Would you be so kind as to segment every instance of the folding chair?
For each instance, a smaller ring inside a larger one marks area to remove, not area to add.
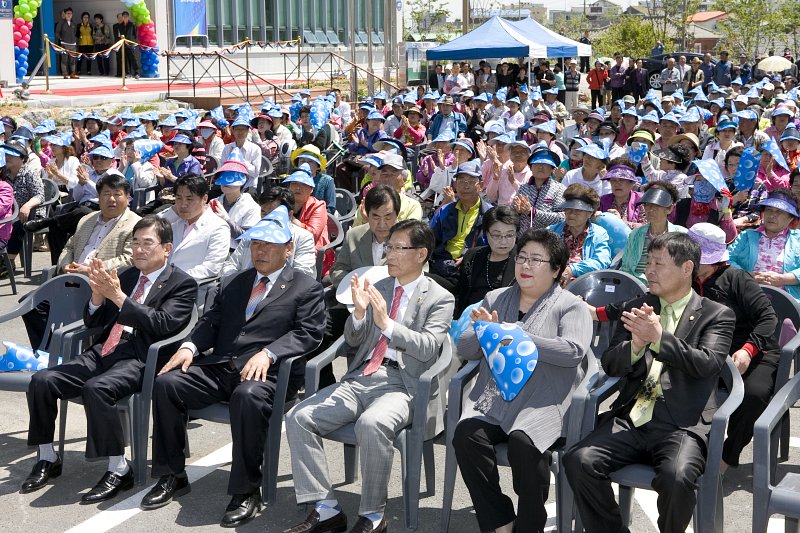
[[[12,289],[12,294],[17,295],[17,290],[14,269],[12,264],[8,255],[7,249],[5,247],[0,250],[6,270]],[[12,211],[5,219],[0,220],[0,227],[5,224],[12,224],[18,220],[19,206],[15,199]]]
[[[345,232],[351,227],[356,215],[358,204],[353,193],[345,189],[336,188],[336,210],[339,216],[339,220]]]

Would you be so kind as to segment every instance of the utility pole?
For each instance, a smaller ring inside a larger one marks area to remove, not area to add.
[[[462,0],[462,8],[463,12],[462,19],[462,34],[465,34],[469,32],[470,3],[469,0]]]
[[[374,94],[374,78],[372,74],[373,72],[373,41],[372,37],[373,27],[373,5],[371,1],[368,0],[365,2],[366,6],[366,21],[367,43],[367,59],[369,72],[368,79],[368,91],[370,95]]]
[[[349,25],[350,58],[353,65],[357,64],[356,57],[356,29],[355,0],[348,0],[347,10]],[[354,102],[358,102],[358,72],[355,67],[351,67],[350,83],[351,87],[350,92],[351,92],[350,99]]]

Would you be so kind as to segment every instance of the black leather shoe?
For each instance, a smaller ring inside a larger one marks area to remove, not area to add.
[[[23,226],[24,229],[29,232],[35,232],[43,229],[49,227],[53,219],[47,218],[40,218],[38,219],[28,220]]]
[[[251,520],[261,509],[261,500],[260,491],[249,494],[234,495],[227,507],[224,515],[220,523],[221,527],[228,528],[235,528]]]
[[[108,470],[92,490],[82,496],[81,503],[97,503],[114,498],[119,492],[131,489],[134,485],[133,469],[129,467],[128,472],[121,476]]]
[[[144,497],[140,505],[142,509],[149,510],[156,509],[167,505],[175,498],[189,493],[191,489],[188,479],[185,472],[178,475],[173,474],[162,476],[157,483]]]
[[[312,510],[305,521],[290,528],[285,530],[284,533],[323,533],[327,532],[342,533],[347,530],[347,516],[342,512],[324,521],[320,521],[320,516],[316,510]]]
[[[350,533],[385,533],[388,531],[388,527],[384,518],[376,528],[373,528],[373,521],[363,516],[360,516],[359,519],[350,531]]]
[[[22,485],[20,491],[23,494],[33,492],[40,489],[46,485],[47,481],[51,478],[55,478],[61,475],[63,464],[61,458],[57,456],[57,460],[53,462],[42,460],[37,461],[31,472]]]

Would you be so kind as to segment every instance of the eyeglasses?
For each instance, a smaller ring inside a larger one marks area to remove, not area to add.
[[[386,254],[397,252],[401,252],[407,250],[418,249],[421,247],[409,246],[404,246],[387,244],[383,246]]]
[[[150,240],[141,241],[133,240],[131,244],[133,249],[139,248],[143,250],[148,251],[163,243]]]
[[[505,234],[491,233],[491,232],[487,234],[490,237],[494,240],[501,241],[510,241],[515,239],[516,238],[516,234],[515,233]]]
[[[528,264],[532,266],[537,266],[537,263],[550,263],[550,259],[542,259],[534,257],[530,257],[521,255],[515,255],[514,258],[514,262],[521,265]]]

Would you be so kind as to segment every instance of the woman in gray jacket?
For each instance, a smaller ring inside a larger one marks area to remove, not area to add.
[[[574,390],[582,378],[581,363],[590,351],[592,320],[582,300],[561,289],[558,282],[569,261],[569,253],[562,239],[550,230],[528,230],[518,241],[515,270],[516,283],[510,287],[490,292],[472,315],[474,321],[509,323],[518,326],[533,342],[538,352],[538,364],[516,395],[505,401],[506,389],[501,393],[473,328],[469,328],[458,340],[458,354],[465,359],[483,359],[476,381],[466,401],[461,419],[455,430],[453,442],[459,467],[475,508],[480,530],[507,533],[514,531],[542,532],[548,519],[545,505],[549,489],[549,448],[562,436],[563,422]],[[494,445],[507,442],[514,489],[519,498],[516,517],[512,500],[501,491]],[[523,353],[521,342],[517,353],[510,357],[497,353],[492,355],[492,366],[496,372],[506,365],[519,364],[518,358],[532,357],[530,348]],[[514,377],[515,370],[511,374],[514,384],[522,381]]]

